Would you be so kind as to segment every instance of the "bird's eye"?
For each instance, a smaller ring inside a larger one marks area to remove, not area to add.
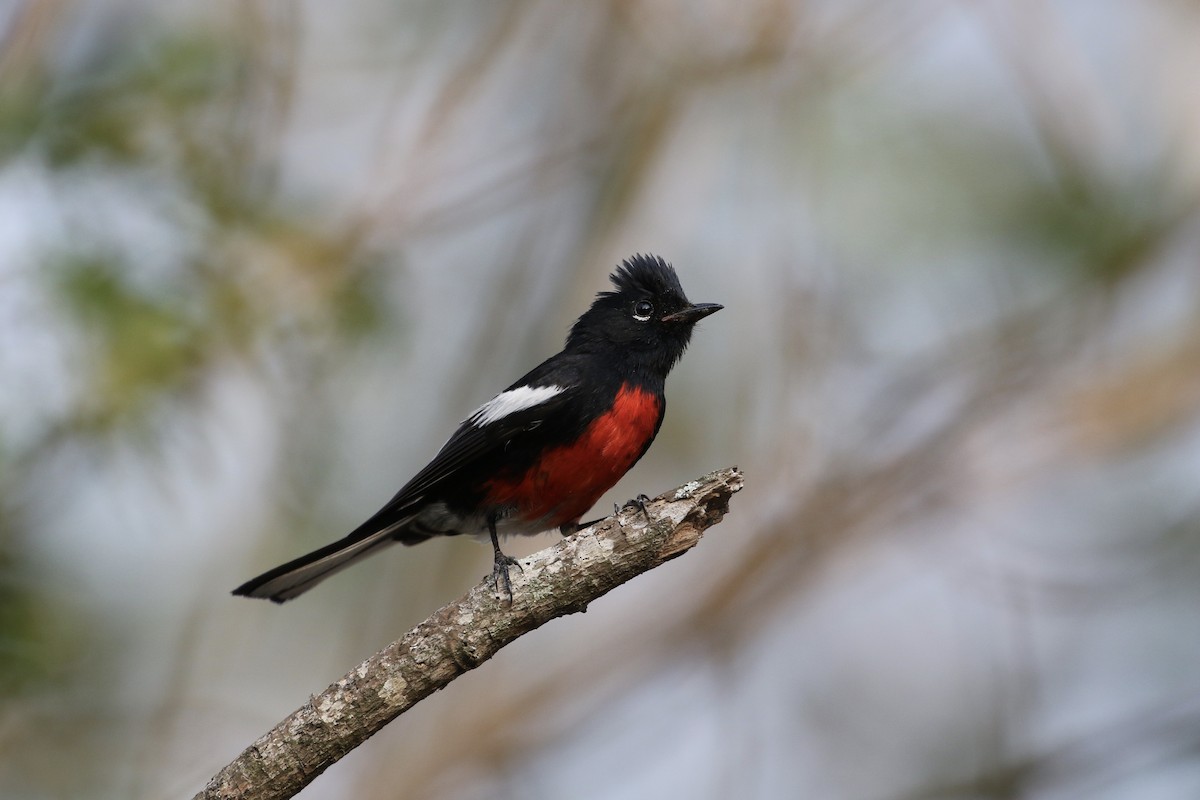
[[[633,309],[634,318],[639,321],[648,321],[652,315],[654,310],[653,304],[646,300],[642,300],[635,303]]]

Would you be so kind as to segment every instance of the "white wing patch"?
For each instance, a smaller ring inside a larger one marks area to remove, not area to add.
[[[540,387],[520,387],[501,393],[480,407],[467,419],[477,426],[484,426],[498,421],[514,413],[542,404],[565,391],[564,387],[552,385]]]

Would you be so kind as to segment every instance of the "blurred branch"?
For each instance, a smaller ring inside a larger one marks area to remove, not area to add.
[[[367,660],[296,711],[255,742],[213,778],[194,800],[291,798],[335,762],[416,703],[495,655],[502,647],[555,618],[586,610],[589,603],[638,575],[680,555],[696,545],[705,530],[723,520],[732,495],[743,487],[742,473],[735,467],[714,472],[662,495],[647,505],[648,520],[638,511],[625,510],[522,561],[523,571],[514,575],[514,602],[510,605],[497,598],[487,577],[460,600],[445,606],[406,635]]]

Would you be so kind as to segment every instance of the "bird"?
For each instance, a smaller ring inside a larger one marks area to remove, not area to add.
[[[413,545],[438,536],[469,535],[489,538],[493,549],[492,583],[498,594],[502,585],[513,600],[509,567],[520,563],[500,550],[500,538],[556,530],[566,536],[591,523],[579,523],[585,513],[648,451],[665,417],[665,379],[687,349],[696,322],[724,308],[718,303],[692,303],[687,299],[674,267],[660,256],[637,254],[621,262],[610,276],[613,290],[601,292],[571,327],[563,348],[469,414],[428,464],[372,516],[341,539],[261,574],[233,590],[234,595],[284,602],[301,595],[335,573],[395,543]]]

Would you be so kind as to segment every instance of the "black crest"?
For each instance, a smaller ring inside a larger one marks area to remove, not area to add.
[[[674,296],[684,300],[685,295],[674,268],[660,256],[637,254],[623,261],[610,278],[617,291],[601,293],[602,297],[622,292],[644,294],[654,296]]]

